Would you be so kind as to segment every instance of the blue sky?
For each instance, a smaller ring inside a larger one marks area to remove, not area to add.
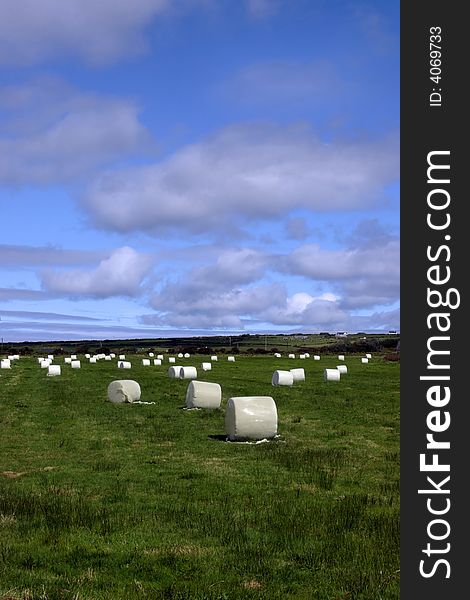
[[[360,2],[291,0],[55,0],[1,0],[0,29],[0,333],[5,341],[112,338],[248,332],[386,331],[399,328],[399,3],[395,1]]]

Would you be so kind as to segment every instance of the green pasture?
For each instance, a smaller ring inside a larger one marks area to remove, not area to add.
[[[62,376],[49,378],[33,357],[22,358],[0,372],[0,600],[139,600],[143,599],[214,600],[386,600],[399,599],[399,362],[388,362],[376,354],[368,364],[361,364],[360,355],[345,356],[349,372],[338,382],[323,382],[323,369],[341,364],[333,354],[319,360],[240,356],[231,364],[222,356],[209,373],[199,368],[209,355],[177,360],[177,364],[198,366],[199,380],[219,382],[224,396],[221,410],[184,410],[187,382],[167,378],[168,360],[161,366],[143,367],[139,355],[126,355],[133,364],[132,370],[117,369],[117,361],[90,364],[81,355],[82,369],[73,369],[60,358],[53,362],[62,366]],[[275,399],[279,420],[279,437],[265,444],[243,444],[224,441],[224,408],[229,397],[246,395],[270,395]],[[146,405],[115,405],[105,401],[108,383],[120,378],[138,380]],[[273,370],[305,367],[306,380],[290,388],[270,386]]]

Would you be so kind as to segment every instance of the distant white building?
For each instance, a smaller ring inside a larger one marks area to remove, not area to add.
[[[346,332],[336,332],[335,336],[338,338],[340,338],[347,337],[348,333]]]

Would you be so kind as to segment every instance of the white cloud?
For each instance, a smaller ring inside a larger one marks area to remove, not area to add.
[[[92,264],[102,257],[103,252],[80,250],[65,250],[59,247],[49,246],[32,246],[0,244],[0,266],[3,268],[20,268],[41,265],[69,265],[75,265]]]
[[[298,208],[319,211],[353,210],[372,206],[385,200],[384,187],[398,177],[398,147],[396,137],[375,141],[340,141],[324,143],[313,134],[308,127],[281,127],[254,124],[230,127],[199,143],[184,148],[169,158],[154,165],[108,173],[97,180],[84,202],[98,225],[123,232],[139,230],[155,233],[165,231],[199,233],[229,231],[247,219],[283,218],[287,211]]]
[[[108,63],[144,52],[147,46],[143,31],[156,16],[165,12],[174,2],[167,0],[68,0],[2,0],[1,9],[2,17],[0,21],[0,64],[17,66],[36,65],[48,60],[60,60],[64,57],[78,58],[90,64],[99,65]]]
[[[131,101],[81,92],[56,79],[45,78],[23,85],[0,88],[0,105],[8,115],[7,125],[2,127],[0,121],[0,184],[58,183],[80,177],[118,160],[140,152],[150,144],[150,137],[138,119],[138,107]]]
[[[141,255],[128,246],[116,249],[108,258],[101,261],[96,269],[90,270],[55,271],[50,269],[44,270],[40,273],[43,287],[46,291],[75,298],[87,297],[100,298],[115,296],[137,296],[142,290],[141,285],[151,266],[151,259],[146,255]]]

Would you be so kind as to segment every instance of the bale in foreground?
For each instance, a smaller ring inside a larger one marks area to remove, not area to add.
[[[141,389],[139,383],[133,380],[115,380],[109,384],[107,391],[108,400],[113,403],[131,403],[140,400],[141,394]]]
[[[294,377],[291,371],[280,370],[276,370],[273,374],[271,382],[273,386],[292,386],[294,382]]]
[[[186,406],[189,408],[209,408],[213,409],[220,408],[222,395],[221,387],[218,383],[205,382],[193,380],[189,383],[186,394]]]
[[[239,441],[269,439],[276,436],[278,419],[276,405],[272,397],[262,396],[253,396],[249,397],[233,397],[228,400],[225,416],[225,429],[227,437],[231,441]]]

